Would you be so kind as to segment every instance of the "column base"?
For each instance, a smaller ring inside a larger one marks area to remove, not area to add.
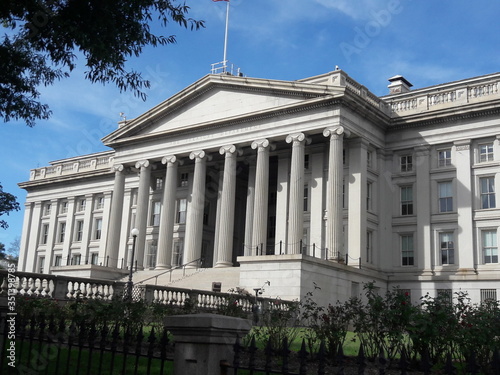
[[[215,266],[213,267],[216,268],[222,268],[233,267],[233,266],[232,262],[217,262]]]
[[[172,268],[171,265],[166,265],[160,264],[155,267],[155,270],[167,270]]]

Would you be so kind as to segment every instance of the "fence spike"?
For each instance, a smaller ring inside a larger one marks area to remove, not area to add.
[[[406,349],[403,347],[401,351],[399,363],[400,371],[401,369],[401,375],[405,375],[407,374],[408,366],[408,362],[407,358]]]
[[[257,350],[255,335],[254,337],[253,335],[250,344],[250,345],[248,348],[249,358],[249,362],[248,364],[250,369],[254,369],[255,365],[255,357]],[[240,349],[242,349],[241,347],[240,345]]]
[[[446,374],[451,375],[455,374],[456,372],[456,368],[453,366],[451,353],[447,353],[445,366],[444,369]]]
[[[426,348],[423,352],[422,354],[420,368],[424,373],[424,375],[426,375],[430,374],[432,369],[432,365],[430,357],[429,350]]]
[[[307,359],[308,353],[306,347],[305,339],[302,340],[301,348],[299,352],[300,365],[299,370],[299,375],[306,375],[307,373]]]
[[[466,362],[466,367],[467,373],[474,374],[478,374],[479,372],[479,366],[477,365],[476,356],[475,352],[471,352],[467,357]]]
[[[318,359],[318,375],[324,375],[325,373],[326,358],[325,353],[326,352],[325,345],[324,341],[321,341],[320,346],[317,357]]]
[[[288,367],[289,360],[289,356],[290,352],[288,348],[288,338],[286,337],[284,337],[282,343],[282,370],[283,374],[288,374],[289,370],[289,365]]]
[[[495,374],[499,374],[500,372],[500,356],[498,348],[496,349],[495,349],[493,353],[492,364],[493,373]]]
[[[385,373],[387,363],[387,359],[385,357],[384,351],[382,347],[380,347],[379,354],[378,363],[379,361],[379,375],[384,375]]]
[[[358,370],[358,375],[363,375],[365,371],[366,366],[366,358],[364,350],[364,346],[363,343],[360,343],[359,351],[358,354],[357,358]]]
[[[271,371],[272,365],[272,357],[273,351],[271,339],[269,337],[269,339],[266,345],[265,352],[265,371],[267,372]]]

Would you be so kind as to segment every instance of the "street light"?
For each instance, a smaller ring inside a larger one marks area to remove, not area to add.
[[[130,265],[129,274],[129,279],[127,284],[128,298],[131,302],[132,300],[132,296],[133,280],[132,282],[133,274],[133,265],[134,261],[135,253],[136,240],[139,233],[139,231],[136,227],[131,230],[131,236],[133,237],[132,252]]]

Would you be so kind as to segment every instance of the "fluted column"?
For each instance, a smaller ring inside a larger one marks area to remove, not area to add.
[[[249,164],[249,172],[247,194],[246,208],[245,227],[244,254],[244,256],[249,256],[253,254],[252,249],[253,218],[253,214],[255,197],[255,185],[256,169],[255,162],[253,159]]]
[[[225,156],[221,202],[220,219],[217,224],[216,230],[219,234],[218,241],[219,245],[217,255],[217,261],[215,267],[232,267],[233,234],[234,232],[234,215],[236,188],[236,176],[237,156],[242,153],[233,145],[228,145],[220,148],[220,154]]]
[[[253,255],[256,255],[256,249],[259,248],[259,255],[262,251],[261,247],[266,245],[267,235],[268,198],[269,170],[269,150],[271,147],[270,143],[267,139],[255,140],[251,145],[252,149],[257,149],[256,179],[255,182],[255,195],[253,215],[252,238],[252,251]]]
[[[185,239],[185,249],[183,263],[188,263],[201,257],[201,253],[203,229],[203,219],[205,196],[206,170],[206,164],[207,156],[204,150],[192,152],[189,156],[191,160],[195,160],[195,164],[191,197],[187,209],[187,213]],[[190,267],[195,267],[195,264],[191,264]]]
[[[158,244],[156,269],[166,269],[171,268],[173,241],[173,231],[175,220],[175,204],[177,180],[178,166],[181,162],[177,160],[176,156],[172,155],[163,157],[162,163],[167,165],[165,179],[163,194],[162,209],[160,220]]]
[[[137,267],[141,269],[143,268],[145,245],[148,212],[150,187],[151,165],[148,160],[143,160],[136,163],[135,167],[140,170],[138,194],[137,199],[137,205],[135,226],[139,231],[136,241],[135,258],[137,262]]]
[[[286,138],[286,143],[292,143],[291,167],[290,174],[288,232],[288,254],[299,254],[301,251],[301,240],[303,237],[303,219],[304,179],[304,146],[307,141],[304,133],[289,134]]]
[[[118,265],[118,258],[120,234],[120,227],[124,198],[125,176],[124,166],[120,164],[112,167],[112,171],[115,171],[115,176],[112,199],[106,246],[106,260],[109,256],[108,266],[116,268]]]
[[[328,169],[327,206],[327,237],[326,246],[328,250],[328,259],[336,259],[336,255],[342,249],[343,237],[342,197],[343,175],[343,142],[344,136],[348,137],[350,133],[341,126],[324,129],[323,135],[330,138],[329,162]]]

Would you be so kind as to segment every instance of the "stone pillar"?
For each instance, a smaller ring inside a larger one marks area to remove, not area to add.
[[[253,214],[252,243],[252,254],[257,255],[256,250],[258,246],[260,255],[262,252],[262,246],[266,247],[267,233],[268,200],[269,180],[269,150],[271,146],[269,141],[267,139],[255,140],[251,145],[252,149],[257,149],[257,162],[256,169],[255,192],[255,196]]]
[[[123,208],[125,181],[125,175],[124,166],[120,164],[112,167],[112,169],[115,173],[115,176],[111,206],[110,218],[109,222],[106,246],[106,259],[109,257],[108,267],[118,268],[118,256],[119,248],[121,216]]]
[[[256,169],[254,161],[252,160],[249,165],[248,189],[247,190],[246,212],[245,225],[244,253],[244,256],[249,256],[253,254],[252,249],[253,218],[253,214],[255,197],[255,185]]]
[[[289,134],[286,138],[286,143],[292,143],[292,154],[290,176],[288,227],[288,254],[297,254],[301,253],[301,240],[303,237],[303,222],[304,212],[303,208],[304,194],[304,147],[307,140],[303,133]]]
[[[205,197],[206,171],[206,162],[208,157],[205,151],[201,150],[190,153],[190,159],[195,161],[193,181],[191,197],[188,203],[186,224],[185,241],[185,249],[183,263],[185,264],[200,258],[201,254],[203,229],[203,220]],[[196,264],[192,264],[188,267],[196,267]]]
[[[157,257],[156,269],[167,269],[171,268],[173,241],[173,231],[175,220],[175,205],[177,182],[178,166],[181,162],[177,161],[176,156],[172,155],[163,157],[162,163],[167,165],[166,170],[165,180],[163,193],[162,210],[160,221],[159,230]]]
[[[225,155],[221,203],[220,215],[220,219],[217,223],[218,240],[217,261],[214,267],[228,267],[232,266],[233,237],[234,229],[234,217],[236,186],[236,176],[237,156],[242,153],[234,145],[222,146],[219,151],[221,155]]]
[[[36,241],[33,246],[33,241],[30,241],[30,234],[40,225],[34,225],[34,223],[38,223],[40,221],[34,221],[34,215],[33,217],[35,203],[31,202],[26,202],[25,205],[24,215],[22,236],[20,246],[19,259],[18,263],[17,270],[27,272],[26,261],[27,263],[28,258],[34,258],[36,251]]]
[[[414,197],[417,205],[414,209],[417,214],[417,229],[414,238],[414,266],[415,266],[431,275],[433,254],[432,246],[429,245],[432,243],[431,228],[430,224],[431,222],[431,195],[428,193],[431,191],[430,168],[430,152],[428,146],[415,147],[416,180]]]
[[[343,177],[343,142],[344,136],[348,137],[350,133],[341,126],[324,129],[323,135],[330,138],[329,162],[328,167],[327,207],[327,235],[326,246],[328,250],[328,259],[336,259],[337,252],[341,251],[343,242],[343,214],[342,199]]]
[[[143,268],[145,245],[147,223],[148,215],[151,171],[151,164],[147,159],[136,163],[135,167],[140,170],[139,183],[137,199],[137,204],[135,228],[139,230],[136,242],[135,256],[135,260],[137,260],[137,266],[139,270]],[[135,265],[135,261],[133,259],[133,266]]]
[[[252,324],[250,320],[213,314],[199,314],[172,316],[166,318],[165,327],[173,334],[175,342],[174,365],[174,375],[221,375],[220,365],[221,361],[232,363],[234,358],[234,347],[237,337],[243,337],[250,331]]]
[[[474,247],[473,202],[473,193],[471,173],[471,153],[470,140],[466,140],[459,142],[455,142],[455,156],[456,176],[457,180],[456,187],[456,209],[458,216],[458,230],[456,231],[455,248],[455,261],[458,265],[459,269],[472,271],[475,267],[474,254]],[[460,253],[458,253],[457,244],[460,244]]]

